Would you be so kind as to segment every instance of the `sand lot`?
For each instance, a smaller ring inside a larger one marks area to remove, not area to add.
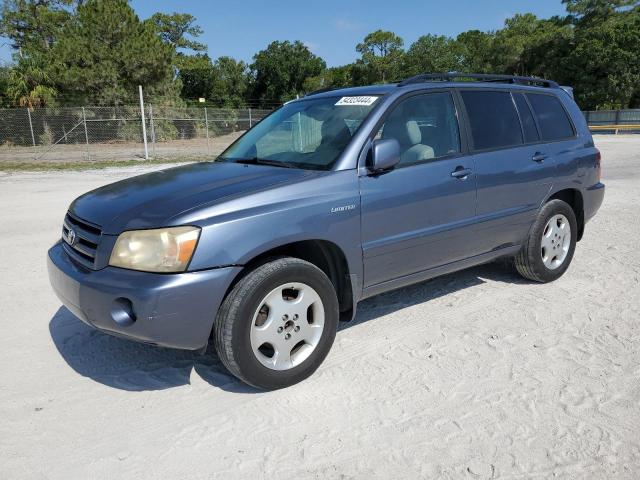
[[[45,260],[48,247],[59,237],[61,220],[71,199],[91,188],[144,171],[144,167],[86,172],[0,174],[0,479],[276,479],[561,478],[634,479],[640,475],[640,136],[598,136],[597,142],[603,153],[603,176],[608,188],[602,209],[588,226],[567,274],[555,283],[542,285],[525,282],[503,264],[486,265],[375,297],[362,303],[356,321],[342,325],[330,356],[311,379],[293,387],[272,393],[255,392],[229,376],[212,353],[204,356],[137,344],[91,330],[62,308],[48,285]]]

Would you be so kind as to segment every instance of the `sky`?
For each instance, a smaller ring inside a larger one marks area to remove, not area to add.
[[[131,0],[131,4],[142,19],[150,17],[155,11],[191,13],[205,32],[199,40],[208,46],[208,53],[213,58],[224,55],[250,62],[254,54],[275,40],[301,40],[314,53],[324,58],[329,67],[353,62],[358,56],[354,47],[370,32],[378,29],[391,30],[403,38],[407,47],[420,36],[428,33],[453,36],[470,29],[491,30],[501,28],[505,19],[517,13],[531,12],[542,18],[565,13],[561,0],[452,0],[444,1],[422,0],[323,0],[318,2],[283,0],[234,0],[224,2],[199,0]],[[0,61],[7,62],[12,57],[8,45],[0,37]]]

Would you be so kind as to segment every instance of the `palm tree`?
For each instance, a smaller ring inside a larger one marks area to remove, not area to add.
[[[12,103],[16,106],[27,107],[31,109],[44,106],[53,103],[57,92],[54,87],[48,86],[52,83],[47,73],[42,67],[40,63],[30,56],[25,58],[21,58],[18,62],[11,70],[8,81],[7,94]]]

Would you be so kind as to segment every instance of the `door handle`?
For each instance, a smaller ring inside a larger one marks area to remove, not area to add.
[[[539,163],[543,163],[544,161],[547,157],[548,156],[543,153],[539,152],[537,152],[533,155],[532,160],[535,162]]]
[[[461,180],[466,180],[467,177],[472,174],[472,170],[471,169],[462,167],[463,166],[458,166],[451,174],[452,177]]]

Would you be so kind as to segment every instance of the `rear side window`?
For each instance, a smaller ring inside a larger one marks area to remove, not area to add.
[[[532,107],[540,128],[541,137],[543,141],[552,141],[574,137],[575,133],[571,123],[559,99],[552,95],[545,95],[528,93],[526,95]]]
[[[468,116],[475,150],[498,148],[519,145],[523,143],[519,119],[510,93],[493,91],[462,91],[461,93]]]
[[[513,93],[522,124],[525,141],[527,143],[537,142],[539,139],[538,133],[533,115],[523,94],[519,93]]]

